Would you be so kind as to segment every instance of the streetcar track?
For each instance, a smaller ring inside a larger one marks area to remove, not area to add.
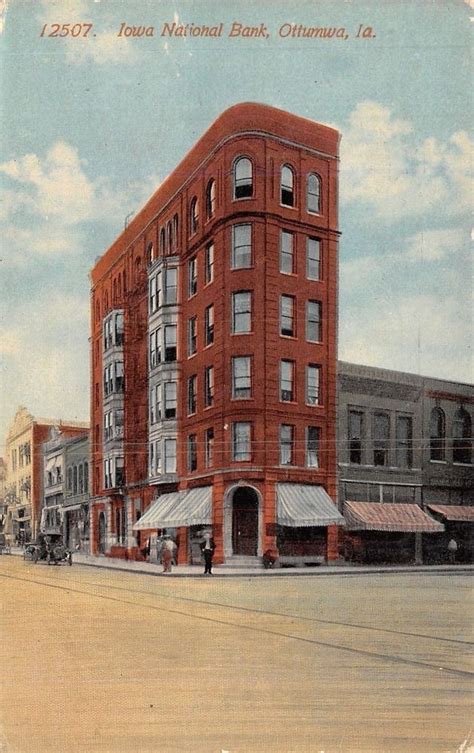
[[[170,614],[226,626],[297,641],[321,647],[358,655],[373,659],[408,665],[431,671],[442,672],[463,677],[474,678],[474,672],[447,667],[389,654],[383,654],[353,647],[334,644],[266,628],[247,625],[201,615],[197,615],[180,610],[172,609],[165,610],[161,607],[106,595],[80,589],[17,576],[0,573],[0,577],[11,580],[29,583],[62,591],[71,592],[117,603],[127,604],[132,606],[161,612],[165,611]]]
[[[209,606],[216,606],[239,611],[298,620],[306,622],[324,624],[385,633],[396,635],[412,637],[469,646],[473,646],[474,642],[406,631],[401,631],[358,624],[324,619],[267,610],[260,610],[255,608],[218,602],[168,594],[161,591],[152,592],[93,582],[87,581],[83,581],[87,585],[102,588],[110,588],[110,589],[151,596],[155,596]]]

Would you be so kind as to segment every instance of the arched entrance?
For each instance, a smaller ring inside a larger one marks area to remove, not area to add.
[[[98,548],[99,554],[105,554],[106,548],[106,517],[104,512],[99,512],[98,531]]]
[[[252,487],[240,486],[234,490],[232,498],[232,549],[234,555],[256,556],[258,548],[258,518],[259,502],[257,493]]]

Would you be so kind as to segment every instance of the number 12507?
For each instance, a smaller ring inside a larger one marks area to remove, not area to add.
[[[93,26],[93,24],[87,23],[78,23],[72,24],[68,23],[64,24],[54,24],[44,24],[44,25],[39,35],[41,37],[65,37],[69,36],[76,37],[87,37]]]

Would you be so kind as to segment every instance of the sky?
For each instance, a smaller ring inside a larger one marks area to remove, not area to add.
[[[2,183],[0,273],[0,446],[19,404],[35,415],[87,421],[89,412],[89,271],[122,229],[127,215],[138,210],[219,114],[234,103],[256,100],[338,128],[341,132],[339,357],[348,361],[467,382],[472,382],[472,273],[470,210],[472,191],[472,109],[471,80],[474,0],[327,0],[13,0],[0,2],[3,11],[0,39],[2,101],[0,175]],[[214,25],[223,22],[223,34],[220,38],[162,37],[163,23]],[[345,30],[331,39],[284,36],[292,24]],[[228,37],[233,23],[264,28],[264,37]],[[147,37],[118,36],[122,24],[150,29]],[[55,24],[67,24],[80,36],[51,36]],[[371,36],[356,37],[361,23]]]

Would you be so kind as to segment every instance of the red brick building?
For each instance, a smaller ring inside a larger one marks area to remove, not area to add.
[[[336,508],[336,382],[338,207],[338,133],[333,129],[276,109],[258,104],[239,104],[222,113],[92,269],[92,386],[91,395],[93,484],[92,551],[137,557],[145,535],[165,528],[179,539],[179,561],[192,561],[202,528],[212,526],[218,563],[240,556],[261,556],[266,549],[277,546],[282,557],[334,559],[337,555],[337,525],[343,521]]]

